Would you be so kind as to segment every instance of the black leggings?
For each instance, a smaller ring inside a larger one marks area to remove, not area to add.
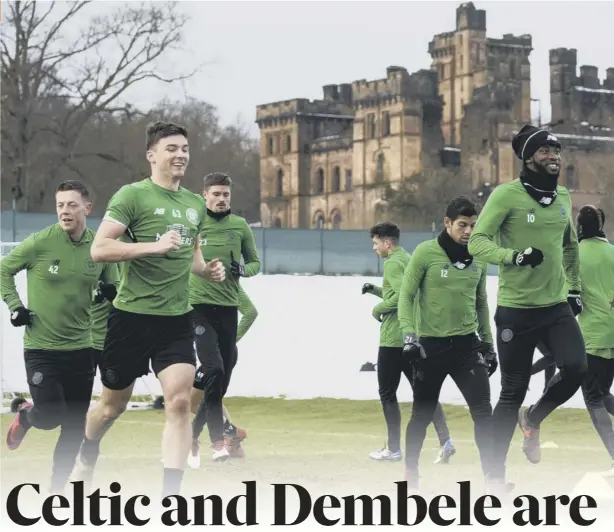
[[[531,371],[531,375],[534,375],[544,370],[544,394],[547,389],[549,383],[556,373],[556,364],[550,352],[543,342],[538,342],[537,347],[543,355],[541,359],[534,363]]]
[[[406,455],[405,460],[406,468],[414,474],[418,472],[419,458],[428,426],[433,418],[442,386],[447,376],[452,377],[466,401],[474,423],[475,440],[479,451],[483,472],[487,473],[490,467],[492,434],[491,429],[491,421],[492,409],[490,399],[490,387],[487,367],[483,359],[474,348],[477,338],[473,334],[446,338],[420,338],[427,357],[414,364],[414,400],[411,419],[406,430]]]
[[[388,449],[393,452],[400,451],[401,414],[397,396],[397,392],[402,374],[404,374],[413,390],[413,368],[404,355],[402,347],[388,347],[380,346],[378,351],[377,370],[380,400],[382,405],[388,433]],[[450,439],[450,435],[445,416],[441,404],[437,403],[432,421],[438,436],[441,447]]]
[[[498,307],[494,317],[497,328],[497,341],[502,387],[500,397],[493,414],[494,448],[494,462],[493,477],[504,478],[506,458],[516,425],[520,408],[525,398],[531,376],[532,362],[535,349],[539,342],[543,342],[555,361],[559,371],[549,383],[546,390],[538,402],[529,409],[528,418],[532,426],[538,427],[544,419],[558,407],[573,397],[581,385],[587,370],[587,363],[582,333],[569,305],[565,302],[554,306],[545,308],[521,309],[505,307]]]
[[[202,378],[195,381],[195,387],[202,386],[205,394],[193,421],[193,438],[198,439],[206,423],[208,427],[211,442],[215,443],[224,439],[223,422],[223,400],[229,385],[233,369],[236,364],[236,342],[238,319],[238,307],[229,307],[195,304],[193,314],[197,355],[201,365],[198,372],[203,374]]]
[[[26,374],[33,403],[31,409],[20,411],[20,422],[26,427],[31,427],[43,430],[53,430],[60,426],[60,434],[54,452],[51,485],[52,491],[62,490],[72,472],[79,449],[84,436],[87,411],[90,405],[95,373],[92,349],[86,349],[69,352],[25,349]]]
[[[614,460],[614,434],[611,416],[614,416],[614,396],[611,392],[611,388],[614,381],[614,359],[607,359],[588,354],[588,371],[582,386],[585,403],[594,426],[612,460]]]

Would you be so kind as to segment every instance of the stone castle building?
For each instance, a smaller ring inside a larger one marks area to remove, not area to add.
[[[428,46],[432,68],[410,74],[404,67],[389,66],[383,79],[324,86],[322,100],[297,99],[258,105],[256,120],[260,129],[261,222],[264,226],[302,228],[364,229],[376,222],[376,209],[387,189],[426,171],[449,172],[451,180],[462,173],[473,192],[515,178],[520,168],[511,148],[511,137],[522,124],[531,122],[530,61],[533,41],[529,35],[505,35],[499,39],[486,37],[486,13],[467,2],[456,9],[456,30],[436,35]],[[552,124],[547,125],[565,145],[565,157],[561,180],[583,201],[599,202],[614,169],[614,67],[608,69],[604,83],[599,82],[597,67],[582,66],[577,76],[576,50],[557,49],[550,52]]]

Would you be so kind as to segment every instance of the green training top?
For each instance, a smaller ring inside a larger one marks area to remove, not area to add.
[[[384,266],[382,287],[374,287],[373,294],[383,299],[373,308],[373,315],[377,317],[381,315],[382,321],[380,328],[380,334],[379,345],[382,347],[403,347],[403,339],[399,325],[398,312],[399,295],[404,272],[406,267],[410,260],[410,255],[401,247],[397,247],[384,261]]]
[[[91,321],[92,294],[100,278],[106,283],[117,283],[116,270],[105,264],[92,262],[90,251],[95,232],[87,228],[80,242],[73,242],[59,224],[55,224],[39,232],[31,234],[0,262],[0,290],[2,298],[11,312],[23,305],[15,285],[14,276],[21,270],[27,270],[27,307],[35,314],[32,318],[32,326],[25,326],[24,345],[25,349],[39,349],[55,351],[72,351],[92,347]]]
[[[260,261],[253,234],[245,219],[237,215],[229,214],[219,220],[207,215],[200,235],[202,255],[207,262],[217,258],[224,264],[226,271],[226,279],[220,283],[211,282],[190,274],[189,289],[189,300],[191,304],[210,304],[222,306],[239,306],[239,279],[231,274],[230,266],[231,260],[231,253],[237,262],[241,261],[242,256],[245,260],[245,278],[257,275],[260,270]]]
[[[469,252],[479,260],[499,265],[499,280],[498,305],[506,307],[525,308],[546,307],[567,301],[568,289],[580,290],[578,245],[576,232],[572,218],[572,204],[568,189],[558,185],[558,196],[550,207],[542,207],[525,190],[520,181],[516,180],[500,185],[491,194],[479,216],[469,242]],[[535,268],[528,266],[519,267],[513,264],[514,251],[523,251],[529,247],[537,248],[544,253],[544,262]]]
[[[471,334],[477,331],[482,341],[493,344],[486,287],[487,273],[487,264],[474,259],[470,266],[462,270],[453,266],[437,239],[422,242],[417,246],[404,274],[399,299],[399,319],[403,336],[407,334],[416,334],[421,337],[446,337]],[[415,298],[418,298],[419,320],[415,316]]]
[[[237,334],[237,342],[241,340],[252,326],[258,315],[258,313],[256,308],[251,300],[244,290],[242,286],[239,285],[238,301],[239,303],[238,310],[241,315],[241,318],[238,325]]]
[[[579,245],[580,255],[580,274],[582,281],[582,293],[583,311],[577,316],[585,341],[587,353],[598,356],[604,356],[611,359],[614,354],[614,246],[602,238],[591,238],[583,240]]]
[[[175,192],[156,185],[151,179],[147,179],[123,186],[110,200],[104,219],[118,222],[126,227],[131,240],[141,243],[158,241],[167,231],[176,230],[181,235],[182,243],[180,248],[162,255],[152,255],[125,262],[121,269],[121,282],[113,305],[118,309],[139,314],[176,316],[185,314],[191,310],[188,299],[188,288],[190,272],[193,261],[196,238],[202,229],[206,210],[204,198],[181,187]]]

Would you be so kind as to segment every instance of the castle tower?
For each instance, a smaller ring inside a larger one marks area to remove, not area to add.
[[[441,131],[441,101],[438,94],[436,74],[426,69],[410,75],[404,67],[392,66],[387,68],[386,78],[372,81],[360,80],[353,83],[352,88],[355,117],[353,132],[353,166],[354,182],[361,192],[357,199],[362,217],[358,222],[360,226],[367,227],[375,222],[376,210],[374,206],[382,199],[383,191],[388,185],[395,187],[402,181],[420,172],[426,167],[440,165],[440,151],[443,146]]]
[[[326,86],[324,90],[326,99],[312,102],[306,99],[296,99],[257,106],[256,122],[260,129],[260,153],[261,219],[264,226],[308,228],[312,226],[310,197],[316,192],[313,188],[321,185],[313,182],[311,168],[311,148],[313,140],[324,136],[332,129],[346,127],[354,118],[350,107],[351,95],[346,89],[339,92],[335,88]]]
[[[439,87],[439,93],[443,99],[442,129],[445,143],[449,145],[460,145],[460,121],[463,115],[463,106],[471,101],[474,88],[486,84],[487,80],[486,43],[486,12],[475,8],[474,4],[470,2],[458,7],[456,11],[456,30],[436,35],[429,44],[429,53],[432,59],[431,68],[437,72]]]
[[[515,120],[520,123],[531,121],[530,70],[529,56],[532,50],[532,38],[528,35],[517,36],[506,34],[500,39],[486,38],[486,12],[475,8],[473,2],[460,4],[456,12],[456,27],[454,31],[436,35],[429,45],[429,52],[432,58],[432,69],[437,72],[439,83],[439,93],[444,101],[442,128],[446,144],[457,146],[461,144],[461,121],[464,115],[466,105],[472,101],[474,90],[496,81],[515,81],[521,85],[520,98],[515,102],[513,115]]]
[[[576,85],[577,53],[576,49],[559,48],[550,50],[549,56],[550,74],[551,116],[551,122],[555,124],[562,121],[567,123],[571,118],[569,101],[571,88]]]

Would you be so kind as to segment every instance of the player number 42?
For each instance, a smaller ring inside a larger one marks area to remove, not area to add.
[[[60,268],[56,265],[51,265],[48,269],[48,271],[52,274],[58,274],[58,269]]]

